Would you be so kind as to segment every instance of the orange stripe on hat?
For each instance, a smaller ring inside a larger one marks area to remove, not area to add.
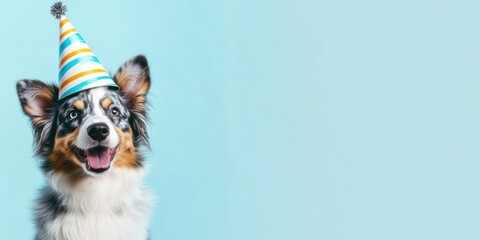
[[[66,17],[62,20],[61,20],[60,24],[60,28],[64,26],[63,25],[69,21]]]
[[[59,64],[59,67],[63,65],[64,61],[65,62],[72,57],[76,55],[81,53],[92,52],[92,50],[88,48],[83,48],[81,49],[80,49],[73,51],[62,58]]]
[[[84,71],[76,74],[72,76],[64,81],[62,83],[59,88],[61,89],[68,84],[73,81],[83,76],[93,73],[105,73],[107,72],[103,69],[92,69],[90,70]]]
[[[73,32],[77,31],[75,28],[71,28],[73,29],[70,29],[66,31],[61,34],[59,40],[60,40],[66,35]]]

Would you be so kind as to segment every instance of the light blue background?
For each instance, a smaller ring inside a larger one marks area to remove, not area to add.
[[[191,240],[287,240],[480,239],[480,2],[472,0],[430,1],[374,1],[265,0],[143,1],[84,1],[67,1],[69,8],[68,16],[109,70],[113,71],[127,59],[139,53],[145,54],[150,61],[153,81],[150,98],[152,151],[148,156],[152,166],[146,182],[155,192],[157,201],[151,227],[152,239]],[[34,226],[30,223],[32,200],[44,181],[38,168],[38,160],[32,159],[32,137],[27,118],[21,112],[13,84],[20,78],[37,78],[46,81],[56,81],[58,24],[49,14],[50,1],[2,1],[0,9],[1,82],[0,95],[1,106],[0,239],[32,239]]]

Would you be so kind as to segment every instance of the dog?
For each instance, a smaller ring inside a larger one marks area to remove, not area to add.
[[[16,86],[23,112],[30,117],[33,129],[35,145],[35,154],[41,158],[40,167],[47,180],[47,184],[42,188],[35,203],[34,220],[37,230],[35,239],[76,240],[84,239],[92,240],[123,239],[128,240],[147,239],[150,214],[154,199],[150,191],[143,186],[142,180],[146,170],[142,151],[148,148],[146,97],[151,84],[148,62],[144,56],[139,55],[126,62],[116,73],[113,78],[120,90],[104,87],[93,88],[79,92],[64,99],[58,100],[59,89],[55,84],[49,84],[36,80],[19,80]]]

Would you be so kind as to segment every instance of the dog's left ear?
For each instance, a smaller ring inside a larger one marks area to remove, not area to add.
[[[142,55],[138,55],[125,63],[117,72],[114,76],[113,79],[120,88],[126,101],[127,106],[131,111],[130,124],[133,129],[135,144],[144,144],[148,145],[148,137],[146,129],[147,122],[146,103],[146,96],[150,87],[150,74],[147,59]]]
[[[125,63],[117,72],[114,76],[113,79],[117,84],[120,88],[129,104],[129,108],[136,113],[144,115],[145,111],[146,96],[148,91],[150,87],[150,75],[148,63],[146,58],[142,55],[138,55]]]

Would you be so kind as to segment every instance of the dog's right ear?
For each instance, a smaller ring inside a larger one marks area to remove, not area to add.
[[[36,127],[42,127],[47,124],[54,114],[54,105],[55,101],[58,97],[58,88],[55,86],[46,84],[40,81],[36,80],[19,80],[16,86],[18,95],[22,106],[23,111],[31,118],[32,124]]]

